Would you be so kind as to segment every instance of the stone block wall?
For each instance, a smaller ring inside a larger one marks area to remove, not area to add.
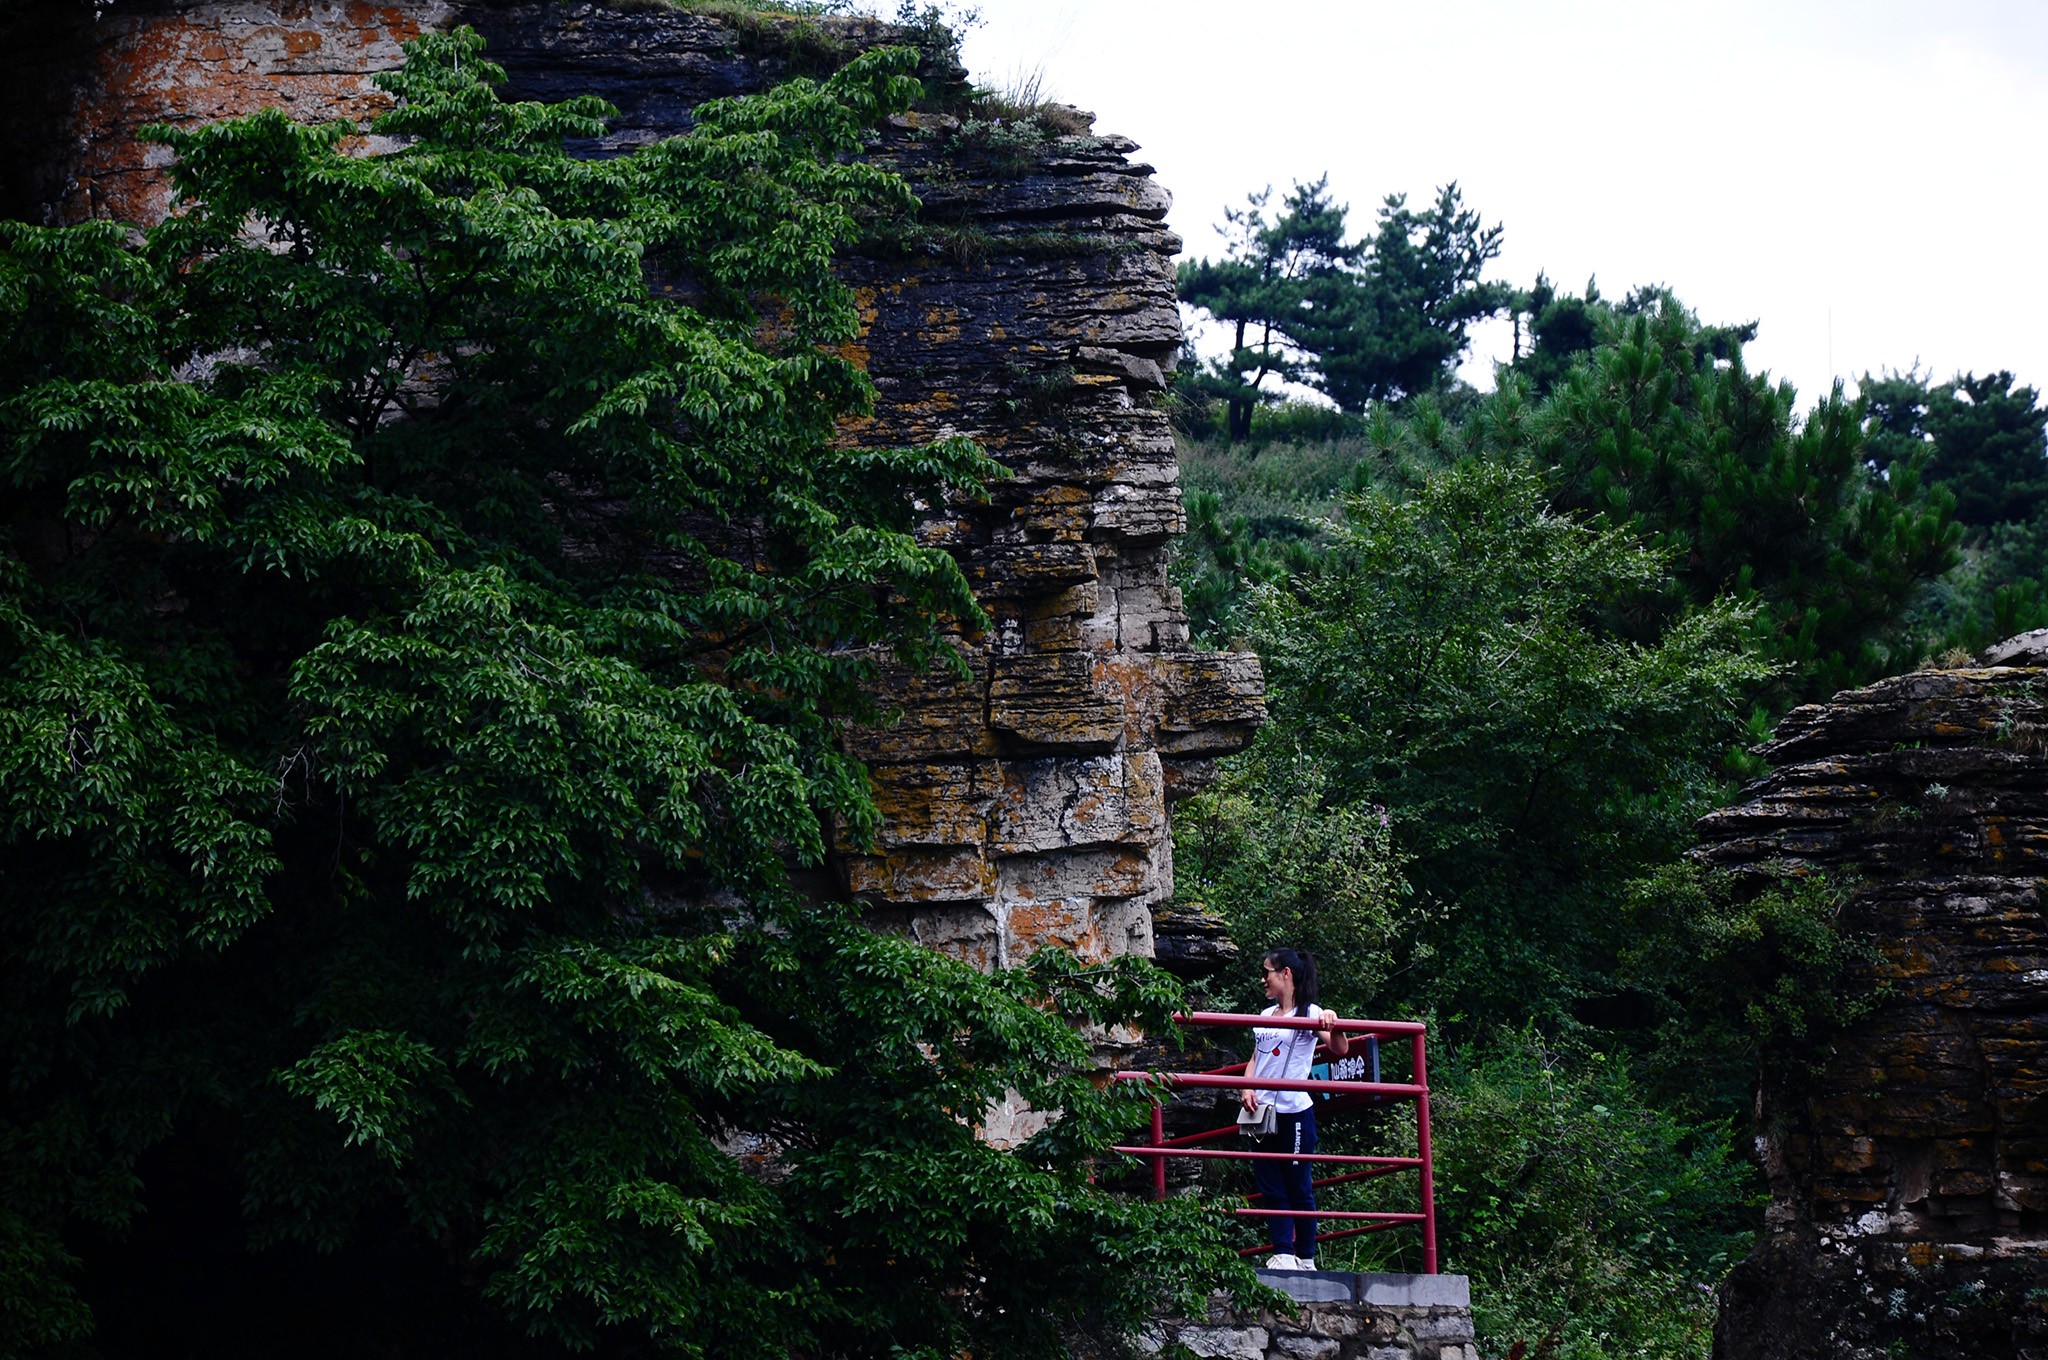
[[[957,555],[994,622],[988,633],[956,640],[971,675],[885,673],[879,694],[897,718],[848,740],[871,767],[885,824],[875,845],[843,845],[821,892],[847,892],[869,903],[875,923],[985,967],[1013,963],[1048,945],[1092,959],[1152,951],[1150,908],[1173,890],[1168,806],[1210,778],[1214,757],[1242,748],[1263,719],[1262,680],[1255,656],[1193,652],[1166,562],[1183,523],[1173,442],[1158,400],[1182,338],[1171,265],[1180,243],[1162,224],[1169,199],[1126,139],[1083,131],[1087,117],[1068,110],[1050,126],[1013,126],[997,138],[945,115],[900,116],[877,137],[870,154],[907,176],[925,204],[921,233],[844,261],[865,325],[853,347],[880,392],[876,413],[843,429],[849,443],[891,446],[962,434],[978,440],[1011,471],[984,502],[934,506],[921,532]],[[621,109],[605,137],[581,151],[609,155],[685,130],[703,99],[764,88],[792,70],[769,18],[750,29],[667,5],[426,0],[127,0],[106,9],[54,0],[49,23],[0,17],[0,98],[13,112],[12,148],[36,168],[9,181],[5,212],[28,220],[157,219],[169,206],[160,153],[134,139],[144,123],[205,121],[277,105],[305,120],[365,120],[384,104],[369,77],[400,60],[399,44],[424,29],[467,21],[483,32],[517,99],[595,93]],[[828,20],[830,40],[847,50],[910,36],[884,23]],[[928,73],[957,87],[960,71]]]
[[[1777,768],[1701,824],[1703,861],[1735,871],[1821,872],[1855,887],[1842,924],[1880,950],[1881,1005],[1837,1041],[1818,1080],[1766,1072],[1759,1100],[1760,1145],[1773,1189],[1765,1243],[1724,1285],[1714,1354],[1724,1360],[1876,1360],[1880,1357],[2048,1358],[2048,914],[2048,656],[2028,664],[1910,673],[1791,712],[1763,753]]]
[[[1156,1353],[1175,1345],[1204,1360],[1479,1360],[1466,1276],[1272,1272],[1261,1272],[1260,1281],[1289,1295],[1296,1302],[1292,1311],[1265,1309],[1249,1315],[1236,1312],[1219,1300],[1202,1320],[1176,1320],[1165,1323],[1149,1339]]]

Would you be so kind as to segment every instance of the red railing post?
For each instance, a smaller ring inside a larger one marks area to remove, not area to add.
[[[1413,1038],[1412,1083],[1423,1090],[1416,1098],[1418,1153],[1420,1159],[1423,1273],[1435,1275],[1438,1270],[1438,1250],[1435,1216],[1429,1099],[1424,1035],[1417,1033]]]
[[[1164,1156],[1154,1156],[1149,1159],[1152,1163],[1153,1192],[1155,1200],[1163,1200],[1166,1196],[1166,1160]],[[1161,1146],[1165,1140],[1162,1102],[1156,1099],[1152,1102],[1151,1117],[1151,1145],[1155,1147]]]

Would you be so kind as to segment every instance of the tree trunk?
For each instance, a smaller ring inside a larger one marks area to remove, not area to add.
[[[1227,420],[1227,437],[1232,443],[1250,438],[1254,402],[1248,398],[1232,398],[1228,401]]]

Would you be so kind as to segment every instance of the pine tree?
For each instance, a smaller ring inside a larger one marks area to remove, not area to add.
[[[1504,228],[1484,226],[1477,211],[1467,208],[1454,181],[1440,189],[1433,205],[1419,211],[1409,208],[1403,195],[1390,195],[1383,204],[1361,268],[1329,307],[1323,308],[1303,341],[1318,355],[1318,387],[1345,411],[1362,411],[1372,402],[1395,400],[1436,389],[1449,379],[1468,348],[1470,326],[1507,309],[1514,295],[1510,287],[1482,279],[1486,267],[1500,252]]]
[[[1954,564],[1960,531],[1950,520],[1948,494],[1924,484],[1924,455],[1903,456],[1872,468],[1860,408],[1837,388],[1801,415],[1793,387],[1747,371],[1741,350],[1755,326],[1706,327],[1664,290],[1650,290],[1622,305],[1618,334],[1579,364],[1530,423],[1532,454],[1548,471],[1558,506],[1624,526],[1668,554],[1679,598],[1699,604],[1725,595],[1753,605],[1757,645],[1782,668],[1778,700],[1816,697],[1884,673],[1912,650],[1898,626],[1919,587]]]
[[[2018,386],[2012,373],[2001,371],[1980,377],[1966,372],[1947,383],[1931,386],[1916,372],[1863,378],[1862,390],[1869,416],[1873,457],[1889,460],[1920,450],[1926,454],[1926,477],[1955,496],[1955,520],[1974,529],[2035,519],[2048,505],[2048,413],[2034,387]]]
[[[1345,244],[1347,208],[1329,200],[1327,175],[1310,184],[1297,183],[1283,198],[1279,213],[1267,217],[1270,188],[1249,195],[1244,209],[1225,209],[1226,254],[1214,263],[1206,258],[1182,264],[1177,282],[1183,302],[1207,311],[1232,332],[1231,354],[1210,363],[1192,378],[1197,392],[1226,402],[1228,437],[1235,441],[1250,437],[1253,408],[1275,397],[1278,385],[1309,380],[1317,370],[1311,337],[1322,334],[1325,314],[1344,304],[1349,270],[1361,257],[1363,246]]]

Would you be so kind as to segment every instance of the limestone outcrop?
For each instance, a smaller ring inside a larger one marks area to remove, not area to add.
[[[1818,1080],[1766,1073],[1759,1101],[1760,1142],[1773,1190],[1765,1242],[1724,1284],[1715,1349],[1717,1360],[1870,1360],[1895,1356],[2048,1357],[2048,915],[2048,667],[2048,656],[2007,649],[2030,664],[1909,673],[1788,714],[1763,752],[1776,769],[1702,824],[1701,859],[1732,871],[1820,872],[1855,887],[1842,924],[1878,947],[1879,1006],[1840,1037]]]
[[[1164,193],[1126,139],[1094,134],[1074,109],[1006,121],[968,115],[906,114],[882,131],[870,153],[908,177],[926,207],[918,231],[844,261],[865,321],[856,348],[881,394],[876,414],[843,430],[848,441],[887,447],[957,434],[976,438],[1013,473],[984,502],[934,506],[921,532],[957,555],[995,623],[985,635],[958,639],[971,678],[889,672],[879,688],[898,719],[848,737],[871,767],[886,822],[875,845],[844,845],[823,891],[848,891],[871,904],[875,922],[984,966],[1013,962],[1048,944],[1091,958],[1152,951],[1150,907],[1172,893],[1168,804],[1203,784],[1217,756],[1242,748],[1265,715],[1255,656],[1195,652],[1166,568],[1172,540],[1183,528],[1173,441],[1157,401],[1181,340]],[[135,0],[106,10],[86,3],[0,23],[14,175],[4,184],[11,216],[52,223],[100,215],[152,221],[168,208],[160,155],[133,136],[149,121],[192,122],[278,105],[302,120],[365,120],[384,104],[369,77],[400,60],[399,44],[423,29],[468,22],[483,32],[517,99],[597,93],[622,111],[590,155],[612,154],[687,129],[698,102],[758,88],[837,53],[913,35],[869,20],[734,20],[654,3],[488,3],[472,0]],[[962,73],[950,66],[926,74],[958,87]]]

